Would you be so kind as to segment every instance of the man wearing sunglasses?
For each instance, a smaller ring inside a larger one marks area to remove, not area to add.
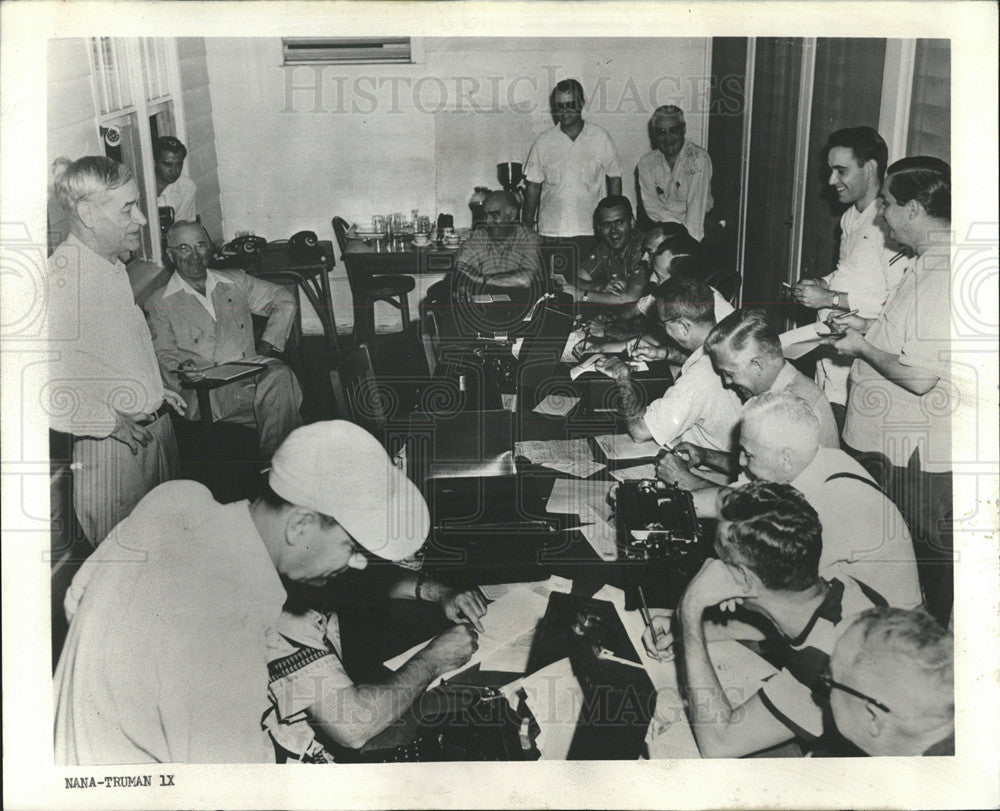
[[[709,559],[686,589],[677,610],[682,637],[683,667],[689,698],[692,728],[703,757],[742,757],[795,739],[809,747],[824,735],[823,711],[812,695],[839,637],[844,633],[852,617],[885,601],[875,592],[852,578],[824,580],[819,575],[822,529],[817,514],[800,493],[787,484],[757,483],[730,490],[722,497],[716,543],[717,559]],[[725,693],[711,661],[705,622],[738,606],[758,614],[770,623],[779,672],[765,680],[759,691],[738,705]],[[658,640],[655,646],[648,628],[643,641],[651,655],[661,656],[672,646],[669,618],[652,617]]]
[[[706,150],[686,140],[686,125],[683,111],[673,104],[656,108],[649,125],[650,135],[655,148],[640,159],[637,168],[638,184],[643,206],[648,217],[655,222],[675,222],[685,225],[691,235],[701,243],[705,232],[705,214],[714,206],[711,192],[712,162]]]
[[[544,238],[573,241],[581,251],[593,244],[593,214],[598,203],[605,195],[620,195],[622,168],[616,148],[610,136],[604,129],[582,118],[585,97],[581,84],[576,79],[566,79],[557,83],[550,97],[551,110],[556,126],[540,134],[532,146],[524,168],[526,182],[522,219],[525,226],[532,227],[538,212],[538,231]]]
[[[866,753],[877,756],[954,755],[954,655],[952,635],[923,610],[883,608],[865,611],[839,639],[829,662],[829,671],[821,676],[820,688],[829,695],[829,704],[839,732]]]
[[[283,350],[297,312],[294,297],[283,287],[237,270],[216,270],[208,267],[214,247],[200,223],[183,221],[173,224],[167,235],[167,250],[175,271],[165,286],[152,294],[147,302],[147,318],[164,385],[187,400],[186,418],[196,421],[200,416],[195,390],[182,388],[177,369],[195,371],[215,364],[237,361],[264,362],[267,368],[255,378],[231,383],[211,391],[213,418],[248,426],[258,432],[262,459],[268,460],[290,432],[303,423],[299,411],[302,401],[301,388],[291,369],[274,356]],[[254,343],[252,315],[267,316],[267,323],[258,346]]]

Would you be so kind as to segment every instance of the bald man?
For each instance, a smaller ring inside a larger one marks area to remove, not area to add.
[[[456,257],[456,272],[474,286],[528,288],[541,283],[543,277],[539,235],[517,221],[519,208],[518,197],[506,191],[492,191],[486,197],[483,204],[486,226],[473,232]]]
[[[870,756],[946,756],[955,754],[954,727],[954,645],[952,635],[924,611],[881,608],[863,612],[839,639],[830,660],[830,672],[824,679],[834,720],[841,734]]]
[[[252,427],[258,432],[262,458],[267,461],[290,432],[303,423],[299,412],[303,395],[292,370],[274,356],[283,350],[295,316],[295,298],[281,286],[248,275],[240,270],[217,270],[208,268],[213,246],[202,225],[182,220],[171,227],[167,236],[167,250],[175,271],[165,286],[151,295],[147,302],[147,319],[165,387],[182,395],[187,402],[187,418],[194,420],[201,416],[195,391],[181,388],[177,368],[195,369],[233,361],[265,362],[267,369],[255,378],[228,384],[210,392],[214,418]],[[259,346],[254,344],[252,315],[267,316],[268,321]]]

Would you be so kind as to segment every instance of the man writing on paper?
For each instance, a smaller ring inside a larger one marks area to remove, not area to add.
[[[697,278],[677,276],[663,283],[656,291],[656,311],[663,329],[672,340],[689,354],[674,385],[663,396],[645,408],[641,407],[628,363],[616,356],[602,356],[594,366],[616,380],[628,432],[637,443],[653,439],[662,446],[671,447],[675,442],[683,441],[712,448],[723,454],[731,454],[735,441],[733,434],[739,419],[739,400],[733,392],[724,388],[703,348],[704,341],[715,325],[713,299],[710,288]],[[640,344],[632,356],[640,360],[660,360],[667,356],[667,349]]]
[[[856,309],[861,318],[872,319],[877,316],[888,295],[900,281],[909,263],[899,247],[886,240],[883,222],[879,216],[878,196],[885,174],[888,158],[888,149],[880,134],[870,127],[862,126],[838,130],[830,135],[825,150],[830,173],[829,183],[836,191],[838,201],[849,206],[840,219],[841,233],[837,266],[833,272],[820,278],[800,280],[793,290],[795,300],[807,307],[818,310],[818,321],[824,321],[829,315]],[[850,360],[826,355],[817,361],[816,380],[828,398],[841,426],[844,418]]]
[[[806,402],[790,392],[770,392],[751,399],[743,408],[739,442],[743,469],[738,485],[753,480],[792,484],[818,513],[824,529],[820,573],[825,577],[850,575],[863,581],[883,595],[893,605],[911,609],[922,602],[911,535],[901,514],[862,466],[839,448],[822,447],[816,415]],[[688,445],[660,460],[658,473],[663,479],[694,491],[695,508],[700,517],[717,516],[716,484],[690,469],[707,461]]]
[[[365,569],[368,553],[394,561],[411,555],[422,545],[430,526],[427,507],[417,488],[396,469],[377,440],[350,422],[319,422],[294,431],[274,455],[266,490],[254,502],[216,503],[204,487],[191,481],[170,482],[152,491],[79,570],[65,599],[71,627],[55,675],[55,761],[61,765],[157,763],[274,763],[275,752],[260,722],[267,708],[269,642],[287,596],[280,577],[318,587],[350,568]],[[426,684],[437,674],[465,663],[475,648],[476,633],[465,624],[455,626],[422,663],[401,676],[406,684]]]
[[[261,360],[267,368],[255,378],[231,383],[210,392],[214,418],[249,426],[258,431],[262,457],[268,460],[287,435],[302,423],[299,411],[303,396],[294,372],[274,356],[283,350],[296,314],[294,297],[282,287],[239,270],[215,270],[207,267],[213,249],[209,238],[201,224],[181,221],[174,224],[167,233],[167,251],[174,265],[174,273],[164,287],[154,292],[147,301],[148,322],[165,387],[187,399],[187,419],[196,420],[200,415],[195,390],[182,388],[176,369],[192,370],[230,361]],[[259,347],[254,346],[252,315],[266,315],[268,319]]]
[[[709,559],[685,590],[677,610],[683,642],[681,661],[694,734],[703,757],[740,757],[796,739],[806,747],[816,746],[825,733],[823,710],[812,696],[836,643],[857,613],[886,603],[877,592],[851,577],[824,579],[818,569],[822,546],[822,528],[815,511],[793,487],[784,484],[754,483],[727,492],[722,498],[715,547],[718,558]],[[715,610],[732,611],[738,605],[769,620],[780,635],[778,643],[781,671],[765,680],[758,693],[735,707],[721,686],[710,656],[705,623]],[[642,639],[652,655],[660,655],[672,646],[669,617],[655,616]],[[656,629],[657,645],[652,642],[652,629]]]

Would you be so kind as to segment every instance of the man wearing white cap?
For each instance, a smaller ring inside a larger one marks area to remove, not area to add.
[[[340,420],[306,426],[291,433],[273,457],[268,487],[256,501],[219,505],[202,485],[187,481],[168,482],[149,493],[79,570],[65,600],[71,627],[55,675],[55,760],[60,766],[166,762],[234,763],[275,761],[274,750],[261,724],[268,702],[267,642],[287,597],[280,578],[318,586],[350,568],[364,569],[367,561],[362,549],[391,561],[410,556],[421,546],[430,526],[427,506],[416,487],[393,466],[378,441],[357,426]],[[468,625],[459,625],[427,656],[441,673],[465,663],[476,647],[476,634]]]

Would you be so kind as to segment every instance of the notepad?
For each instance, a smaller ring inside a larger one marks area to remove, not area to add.
[[[618,556],[616,541],[617,534],[614,525],[610,522],[605,520],[596,512],[589,507],[589,518],[593,521],[581,527],[580,531],[598,556],[603,560],[616,560]],[[586,520],[583,515],[580,520]]]
[[[555,394],[549,394],[532,410],[536,413],[553,416],[567,416],[580,401],[581,398]]]
[[[823,326],[819,322],[815,322],[783,333],[779,336],[784,357],[790,360],[798,359],[825,343],[825,338],[819,336],[819,327]]]
[[[639,443],[635,442],[629,434],[596,435],[595,440],[607,459],[611,461],[633,459],[643,459],[654,458],[659,454],[661,447],[654,439]]]

